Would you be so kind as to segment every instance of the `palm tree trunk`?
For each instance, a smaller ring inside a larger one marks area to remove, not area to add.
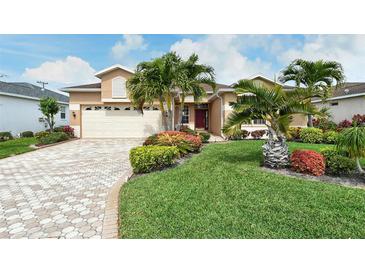
[[[264,162],[264,166],[271,168],[283,168],[289,165],[289,156],[288,147],[286,143],[285,137],[281,136],[278,136],[274,130],[269,126],[268,125],[269,133],[269,137],[265,144],[262,146],[263,150]]]
[[[180,108],[178,114],[178,121],[177,130],[180,130],[182,125],[182,117],[184,108],[185,98],[184,96],[181,96],[181,101]]]
[[[360,160],[357,156],[356,159],[355,158],[357,168],[360,173],[365,173],[365,172],[362,167],[360,161]]]
[[[162,99],[160,98],[159,102],[161,114],[162,116],[162,123],[164,130],[168,130],[167,119],[167,114],[164,107]]]
[[[308,117],[308,127],[313,127],[313,116],[309,114]]]

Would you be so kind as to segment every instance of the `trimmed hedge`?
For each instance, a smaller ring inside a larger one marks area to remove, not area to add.
[[[12,140],[13,138],[12,134],[10,133],[12,132],[0,132],[0,142],[3,141]]]
[[[323,155],[317,152],[310,150],[295,150],[291,155],[291,164],[292,170],[293,170],[300,173],[308,174],[316,176],[320,176],[324,174],[325,170],[325,161]]]
[[[326,171],[327,174],[336,175],[347,175],[351,173],[351,172],[355,170],[356,165],[354,160],[344,156],[339,153],[336,149],[330,148],[325,148],[320,151],[322,155],[323,155],[325,159]]]
[[[21,133],[21,137],[27,138],[34,137],[34,133],[31,131],[25,131]]]
[[[144,146],[133,148],[130,152],[129,156],[132,168],[134,173],[146,173],[150,172],[154,170],[158,170],[172,165],[175,161],[175,159],[179,157],[179,150],[174,146],[155,146],[149,145],[151,146]]]
[[[69,135],[63,132],[54,132],[52,133],[48,133],[50,134],[41,137],[37,137],[38,143],[38,144],[43,145],[51,144],[67,140],[70,138]]]
[[[324,132],[323,135],[323,142],[327,143],[328,144],[335,144],[339,135],[339,133],[335,131],[331,130],[331,131]]]
[[[323,140],[323,132],[321,129],[317,128],[309,127],[311,128],[303,128],[300,132],[300,136],[301,140],[305,143],[321,143]]]

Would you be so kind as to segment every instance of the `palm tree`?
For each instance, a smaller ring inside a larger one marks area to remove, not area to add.
[[[352,127],[347,129],[346,129],[341,133],[337,142],[337,148],[346,152],[347,152],[350,157],[355,159],[358,171],[361,173],[365,173],[360,163],[360,158],[365,156],[365,127],[360,127],[356,125]]]
[[[173,52],[164,55],[151,61],[139,63],[137,67],[136,72],[127,82],[127,86],[129,94],[129,97],[135,106],[143,113],[143,106],[146,102],[152,104],[155,100],[159,100],[160,109],[163,119],[163,123],[165,130],[172,130],[172,103],[175,95],[176,83],[176,78],[178,67],[182,59]]]
[[[297,100],[298,95],[297,91],[287,92],[283,91],[282,87],[277,85],[272,88],[268,88],[262,85],[259,85],[250,80],[240,80],[233,86],[237,95],[237,103],[231,103],[233,110],[227,121],[223,128],[223,132],[227,134],[234,133],[241,129],[242,124],[250,122],[253,119],[263,119],[268,129],[268,141],[263,145],[264,165],[273,168],[275,168],[287,166],[289,159],[288,147],[286,143],[286,137],[293,114],[303,114],[315,113],[317,109],[309,103]]]
[[[303,99],[310,101],[313,97],[318,97],[324,100],[328,98],[331,94],[334,86],[339,86],[343,84],[345,79],[343,68],[341,64],[337,62],[320,60],[316,61],[309,61],[301,59],[296,59],[287,67],[282,71],[278,81],[285,83],[291,81],[295,82],[297,89],[304,88],[309,94],[309,98],[303,96]],[[308,123],[311,128],[313,125],[312,117],[310,114],[308,118]]]
[[[180,65],[178,70],[179,70],[176,81],[176,85],[180,90],[180,108],[178,120],[179,121],[178,128],[181,126],[182,120],[182,113],[184,108],[185,100],[186,96],[192,95],[194,97],[194,101],[199,101],[202,96],[206,95],[206,92],[202,84],[206,84],[210,86],[215,90],[216,85],[215,82],[215,76],[214,69],[210,66],[198,64],[199,58],[197,54],[192,54],[186,61],[182,61]]]

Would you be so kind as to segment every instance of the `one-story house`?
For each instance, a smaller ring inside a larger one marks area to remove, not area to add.
[[[365,82],[348,82],[334,90],[332,96],[324,102],[319,99],[311,101],[319,108],[324,107],[328,108],[332,117],[331,118],[334,122],[338,123],[346,119],[351,121],[352,117],[357,114],[365,114]]]
[[[44,130],[48,128],[48,126],[39,108],[39,102],[41,97],[51,97],[56,99],[60,106],[60,111],[55,117],[56,126],[69,125],[69,120],[68,97],[59,93],[28,83],[22,82],[6,82],[0,81],[0,132],[5,131],[9,131],[15,136],[24,131],[31,131],[36,132]]]
[[[161,113],[157,104],[150,106],[145,106],[143,115],[134,108],[129,100],[126,86],[126,82],[135,72],[121,65],[114,65],[96,73],[95,76],[102,80],[98,83],[88,84],[63,88],[62,91],[69,92],[70,96],[70,124],[75,130],[76,135],[83,138],[126,138],[145,137],[159,131],[163,130],[162,125]],[[206,90],[207,95],[198,102],[194,102],[194,97],[186,97],[182,120],[184,124],[188,125],[191,129],[208,131],[215,135],[222,136],[221,130],[227,118],[232,111],[230,103],[236,101],[236,95],[233,88],[229,85],[221,84],[217,84],[217,89],[215,93],[210,86],[204,86]],[[260,129],[267,129],[262,120],[254,120],[249,124],[242,127],[250,131]],[[296,115],[293,120],[292,126],[306,127],[307,122],[307,118],[303,115]],[[252,80],[264,85],[273,86],[276,82],[260,75],[251,78]],[[174,101],[174,125],[176,125],[180,108],[180,99],[178,93]]]

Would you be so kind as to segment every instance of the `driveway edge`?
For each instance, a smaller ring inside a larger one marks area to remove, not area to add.
[[[118,229],[119,227],[118,223],[119,217],[118,219],[119,211],[119,193],[122,186],[132,175],[131,170],[127,175],[112,186],[108,194],[106,202],[105,209],[103,224],[102,233],[102,239],[118,239]]]

